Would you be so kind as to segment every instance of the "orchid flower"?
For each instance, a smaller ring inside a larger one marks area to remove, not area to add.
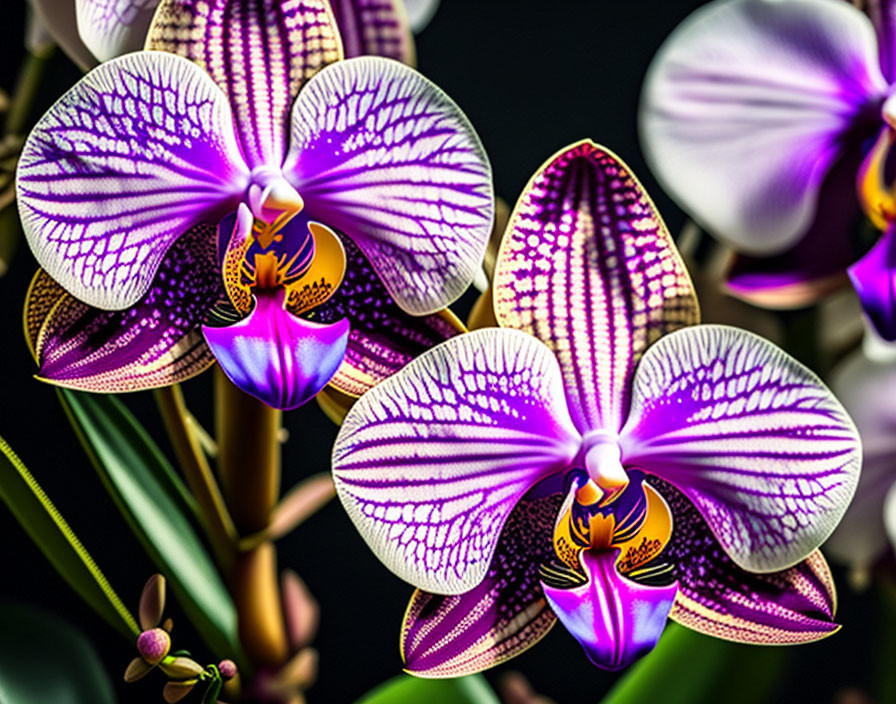
[[[826,549],[833,558],[850,566],[858,584],[866,581],[873,563],[884,554],[890,545],[896,546],[896,407],[893,402],[896,391],[896,346],[881,340],[872,330],[868,330],[861,346],[835,368],[831,375],[831,386],[856,423],[863,444],[863,468],[855,497],[839,526],[826,544]]]
[[[18,202],[25,235],[43,271],[35,278],[26,303],[26,329],[44,380],[78,389],[119,392],[170,384],[206,369],[216,359],[234,384],[274,407],[289,409],[306,401],[328,384],[355,396],[425,349],[457,332],[458,324],[441,309],[465,290],[478,270],[491,229],[493,203],[490,168],[475,131],[457,106],[431,82],[399,62],[373,56],[341,61],[340,41],[326,0],[242,3],[225,0],[164,0],[157,10],[147,46],[170,50],[135,52],[99,65],[61,98],[38,123],[25,144],[17,173]]]
[[[869,2],[870,18],[844,0],[721,0],[700,8],[668,37],[647,73],[641,108],[641,138],[648,160],[664,187],[700,225],[745,255],[730,272],[729,287],[738,294],[762,305],[793,307],[809,304],[844,281],[847,268],[865,311],[883,338],[896,340],[896,239],[893,183],[886,165],[896,133],[896,102],[890,98],[896,79],[896,7],[888,0]],[[873,223],[885,232],[871,249],[856,233],[861,203]]]
[[[834,397],[813,373],[762,338],[736,328],[698,324],[698,307],[687,271],[652,203],[626,166],[608,151],[586,140],[559,152],[536,173],[517,203],[498,255],[493,302],[500,328],[485,328],[444,341],[368,392],[350,409],[334,446],[333,470],[338,496],[361,535],[390,570],[416,587],[401,632],[407,672],[427,677],[459,676],[498,664],[536,643],[559,619],[599,667],[614,669],[628,665],[654,647],[668,617],[711,636],[752,643],[798,643],[833,633],[834,586],[818,547],[834,528],[852,496],[859,474],[860,448],[854,425]]]
[[[80,66],[86,70],[101,62],[123,54],[142,49],[159,0],[29,0],[40,22],[68,55]],[[341,33],[346,58],[367,55],[378,55],[414,64],[414,49],[410,32],[418,33],[428,24],[438,6],[437,0],[332,0],[331,5]]]

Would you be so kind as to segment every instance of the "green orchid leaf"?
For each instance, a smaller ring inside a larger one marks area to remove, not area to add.
[[[627,671],[602,700],[600,704],[641,704],[652,701],[667,704],[716,704],[723,701],[727,704],[750,704],[770,699],[785,665],[788,654],[784,648],[738,644],[709,637],[670,622],[655,649]]]
[[[97,654],[85,636],[68,624],[48,613],[24,604],[0,602],[0,620],[3,636],[0,640],[0,702],[23,704],[115,704],[116,700],[112,683]]]
[[[72,530],[22,462],[4,440],[0,437],[0,496],[17,520],[55,568],[81,598],[105,620],[132,642],[139,633],[136,621],[109,584],[107,580]]]
[[[169,480],[173,472],[164,457],[140,424],[118,400],[110,396],[82,393],[61,389],[59,393],[63,405],[87,453],[122,514],[148,554],[167,578],[177,600],[208,645],[219,656],[243,660],[237,632],[237,616],[235,607],[216,568],[188,519],[188,513]]]
[[[499,700],[483,676],[475,675],[451,679],[422,679],[404,675],[399,675],[378,686],[359,699],[355,704],[403,704],[407,702],[424,702],[428,704],[499,704]]]

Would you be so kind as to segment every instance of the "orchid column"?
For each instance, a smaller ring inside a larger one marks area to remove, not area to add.
[[[460,327],[442,309],[466,289],[479,267],[492,224],[491,171],[477,136],[457,106],[432,83],[399,62],[371,57],[342,61],[342,43],[326,0],[216,0],[165,0],[158,8],[146,42],[151,50],[115,58],[89,73],[42,118],[26,142],[18,173],[19,208],[28,241],[42,267],[26,303],[26,325],[42,378],[58,385],[92,391],[127,391],[168,386],[219,363],[219,455],[223,493],[239,534],[263,532],[279,488],[278,411],[302,405],[328,385],[351,398],[377,383],[421,351],[456,333]],[[287,655],[275,581],[273,546],[263,543],[236,557],[231,588],[241,612],[241,635],[255,665],[278,666]]]

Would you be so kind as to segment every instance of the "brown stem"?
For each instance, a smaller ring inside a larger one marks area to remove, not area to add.
[[[233,564],[237,536],[233,521],[228,513],[220,490],[196,435],[192,431],[182,392],[178,384],[169,387],[156,389],[154,393],[166,430],[191,491],[197,500],[205,528],[218,562],[226,572]]]
[[[281,426],[281,412],[238,390],[217,367],[215,373],[216,425],[219,470],[224,497],[239,534],[243,536],[259,532],[266,528],[278,497],[280,485],[280,447],[277,436]],[[273,543],[266,541],[237,555],[231,577],[231,590],[238,612],[240,639],[253,665],[275,667],[282,664],[290,654],[280,601],[275,550]]]

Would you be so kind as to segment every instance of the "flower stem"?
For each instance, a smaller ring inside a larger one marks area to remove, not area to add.
[[[34,100],[43,81],[55,52],[49,51],[42,54],[27,53],[20,71],[10,103],[4,126],[5,134],[10,135],[24,135],[31,123]]]
[[[218,562],[225,571],[231,568],[235,557],[236,529],[225,505],[221,492],[191,424],[180,385],[175,385],[168,387],[156,389],[154,394],[169,437],[190,489],[197,500],[205,528]]]
[[[280,484],[280,447],[278,439],[283,414],[237,389],[217,367],[215,373],[216,427],[220,476],[225,500],[240,536],[254,534],[266,528],[279,494]],[[275,548],[271,541],[267,540],[237,555],[231,575],[230,587],[238,612],[240,639],[253,665],[275,667],[282,664],[290,654],[280,600]]]

